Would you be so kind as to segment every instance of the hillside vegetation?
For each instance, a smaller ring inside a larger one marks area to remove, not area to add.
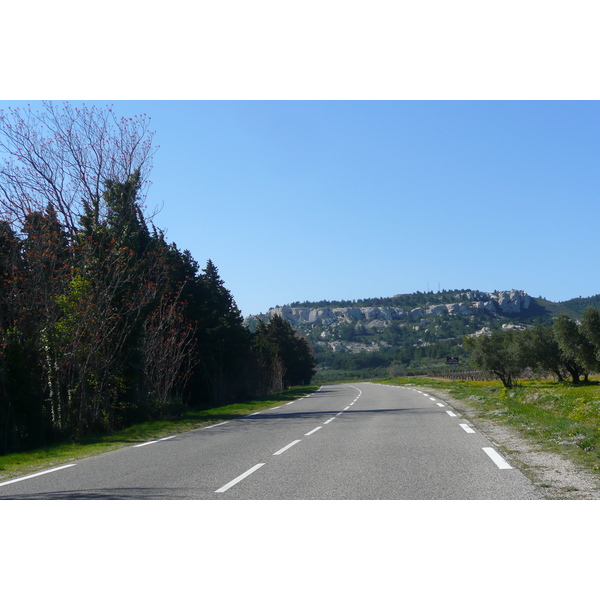
[[[547,321],[553,317],[557,317],[561,314],[565,314],[575,320],[580,320],[586,308],[590,306],[600,308],[600,295],[594,295],[594,296],[582,298],[583,297],[574,298],[570,300],[562,302],[552,302],[542,298],[534,298],[537,308],[543,321]]]
[[[535,326],[550,326],[558,315],[566,315],[573,320],[580,320],[587,307],[600,307],[600,295],[587,298],[576,298],[563,302],[552,302],[542,298],[533,298],[520,291],[520,302],[504,304],[508,292],[485,292],[467,289],[436,292],[417,292],[386,297],[334,301],[298,302],[272,309],[266,314],[246,319],[246,323],[252,330],[258,318],[268,320],[274,313],[290,319],[294,329],[306,336],[313,346],[318,365],[316,381],[321,382],[375,376],[393,376],[423,374],[446,367],[446,357],[459,357],[461,368],[471,367],[470,354],[463,344],[465,336],[511,329],[523,329]],[[387,311],[386,319],[368,318],[372,314],[377,314],[376,308]],[[289,314],[304,316],[294,320]],[[309,311],[311,322],[306,321]]]

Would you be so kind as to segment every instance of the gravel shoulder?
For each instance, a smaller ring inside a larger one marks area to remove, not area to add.
[[[503,450],[514,466],[518,467],[536,486],[540,493],[540,499],[585,500],[600,499],[600,478],[574,463],[566,457],[542,449],[514,429],[486,418],[478,409],[453,397],[443,390],[418,386],[430,393],[443,399],[475,427]]]

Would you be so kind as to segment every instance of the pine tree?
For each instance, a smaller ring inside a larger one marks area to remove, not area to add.
[[[198,339],[197,348],[200,367],[213,403],[220,404],[243,392],[246,386],[245,371],[250,349],[250,333],[244,325],[242,315],[230,292],[225,286],[214,263],[209,259],[198,279],[198,287],[199,297],[196,308],[198,319]]]

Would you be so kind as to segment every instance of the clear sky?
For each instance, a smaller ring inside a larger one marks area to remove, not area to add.
[[[148,208],[162,207],[154,221],[179,248],[189,250],[202,267],[210,257],[245,317],[293,301],[359,299],[430,290],[471,288],[486,291],[517,289],[555,301],[600,293],[596,223],[600,215],[600,104],[595,101],[120,101],[112,103],[121,116],[147,113],[158,145],[147,198]],[[106,101],[89,100],[87,104],[106,105]],[[21,103],[1,101],[0,108]]]

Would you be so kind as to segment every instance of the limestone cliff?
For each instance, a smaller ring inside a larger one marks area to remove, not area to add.
[[[523,291],[512,290],[492,293],[480,292],[461,292],[456,294],[457,302],[406,309],[395,306],[372,306],[328,307],[320,308],[278,307],[270,309],[266,314],[252,315],[246,319],[247,326],[258,319],[267,321],[276,314],[294,325],[331,325],[363,321],[366,327],[374,323],[379,326],[388,324],[393,321],[414,321],[428,316],[453,315],[470,316],[485,313],[501,316],[511,316],[518,315],[529,307],[532,298]]]

